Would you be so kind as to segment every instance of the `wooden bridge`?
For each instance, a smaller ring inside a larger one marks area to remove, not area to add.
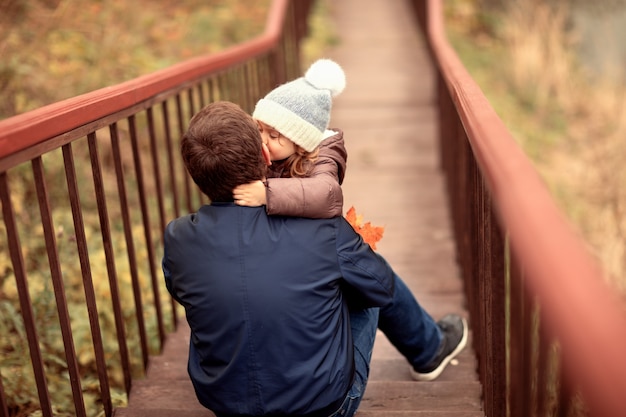
[[[454,237],[446,201],[444,175],[440,168],[437,145],[437,115],[434,73],[425,42],[416,28],[409,4],[405,2],[369,2],[368,7],[359,7],[359,0],[343,1],[333,4],[340,43],[337,49],[328,52],[346,70],[347,88],[334,102],[331,125],[343,129],[349,154],[347,175],[343,186],[346,209],[352,206],[373,224],[385,226],[385,234],[377,248],[413,290],[424,307],[437,319],[450,311],[467,316],[461,279],[455,256]],[[416,382],[411,379],[407,362],[379,332],[373,356],[372,373],[358,416],[425,416],[474,417],[483,416],[475,355],[470,347],[460,356],[458,366],[449,368],[436,382]],[[136,381],[131,393],[129,408],[116,411],[116,417],[183,416],[213,416],[198,404],[186,371],[188,344],[188,328],[181,326],[180,331],[168,338],[163,355],[151,359],[147,380]]]
[[[603,283],[601,270],[554,205],[535,172],[460,63],[443,37],[441,0],[343,0],[332,5],[340,43],[326,55],[340,63],[347,74],[347,88],[334,102],[331,126],[343,129],[349,154],[347,175],[343,186],[345,209],[353,206],[368,221],[386,228],[378,249],[413,290],[421,304],[436,318],[453,311],[469,318],[471,330],[469,346],[435,382],[411,381],[407,363],[380,333],[377,338],[368,386],[357,416],[501,417],[506,416],[618,416],[626,412],[626,361],[621,360],[626,341],[626,319],[623,307]],[[84,378],[78,365],[61,271],[65,265],[56,240],[51,195],[41,155],[61,149],[95,355],[102,409],[107,417],[213,417],[197,401],[186,371],[189,331],[182,315],[165,297],[159,267],[160,232],[168,220],[204,202],[183,175],[174,146],[190,116],[209,100],[228,99],[248,109],[273,86],[301,75],[297,55],[311,1],[274,0],[266,32],[261,38],[213,56],[202,57],[150,76],[63,102],[0,122],[0,191],[7,242],[1,249],[9,251],[42,414],[55,415],[47,379],[47,366],[28,288],[29,261],[20,238],[19,209],[11,175],[30,161],[50,269],[65,349],[68,380],[77,415],[88,415],[82,396]],[[140,359],[133,359],[127,345],[121,279],[114,243],[113,212],[103,178],[111,174],[117,180],[114,203],[119,204],[130,273],[141,348]],[[96,280],[109,280],[127,406],[113,404],[97,310],[103,308],[93,287]],[[77,154],[80,143],[86,143],[101,231],[105,276],[98,275],[82,220],[85,209],[78,194],[83,192]],[[149,288],[157,324],[153,330],[141,311],[146,296],[140,285]],[[16,406],[0,383],[0,416],[13,415]],[[146,249],[149,266],[142,265],[135,252]],[[101,168],[106,157],[114,161],[110,174]],[[131,370],[138,362],[146,374],[138,377]],[[126,143],[133,162],[122,162]],[[3,381],[13,377],[0,362]],[[145,239],[133,250],[140,229]],[[153,158],[141,160],[141,147]],[[151,340],[160,347],[148,355]]]

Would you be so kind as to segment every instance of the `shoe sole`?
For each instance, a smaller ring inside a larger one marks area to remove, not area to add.
[[[450,362],[453,359],[464,349],[467,343],[468,337],[468,326],[467,322],[465,318],[461,318],[463,326],[463,335],[459,343],[455,349],[447,356],[443,359],[440,365],[434,370],[428,373],[417,373],[411,366],[410,369],[411,375],[414,380],[419,381],[431,381],[435,379],[440,375]]]

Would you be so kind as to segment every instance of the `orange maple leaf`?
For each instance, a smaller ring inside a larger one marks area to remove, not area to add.
[[[363,222],[363,215],[357,215],[354,207],[352,206],[347,212],[345,218],[349,222],[356,232],[360,234],[364,241],[369,244],[372,249],[376,250],[376,243],[383,237],[384,227],[376,226],[372,226],[370,222]]]

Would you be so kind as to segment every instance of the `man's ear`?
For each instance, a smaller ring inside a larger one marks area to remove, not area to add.
[[[269,150],[267,147],[267,145],[263,143],[262,146],[262,154],[265,160],[267,166],[271,165],[271,158]]]

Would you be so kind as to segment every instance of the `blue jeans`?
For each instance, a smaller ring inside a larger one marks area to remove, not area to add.
[[[394,281],[395,285],[393,301],[380,309],[378,327],[399,352],[403,355],[412,366],[417,367],[426,365],[435,357],[443,338],[442,332],[434,320],[420,305],[404,282],[394,272]]]
[[[375,339],[379,313],[379,308],[371,308],[367,309],[355,309],[350,311],[350,319],[354,348],[355,375],[353,383],[344,401],[339,409],[330,417],[352,417],[356,412],[364,392],[369,374],[370,362]]]
[[[341,407],[330,417],[351,417],[356,413],[366,387],[369,374],[370,364],[377,326],[384,333],[389,340],[405,357],[412,366],[426,365],[436,354],[442,339],[441,331],[433,319],[419,304],[407,286],[395,273],[393,302],[381,308],[357,309],[351,309],[350,317],[354,348],[355,372],[355,379]]]

